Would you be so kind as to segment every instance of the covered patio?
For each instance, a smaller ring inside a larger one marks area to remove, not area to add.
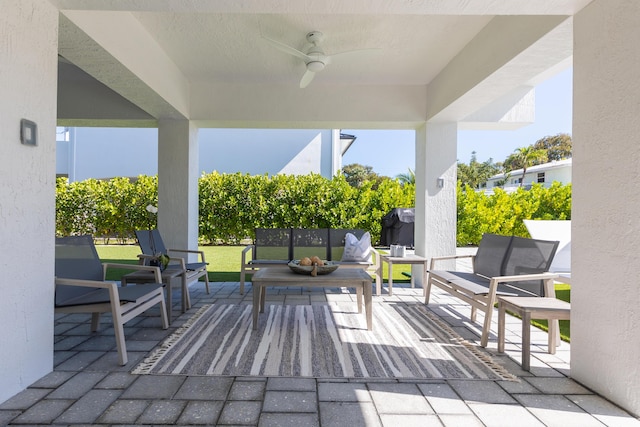
[[[250,292],[240,296],[238,282],[213,283],[211,295],[206,292],[202,281],[191,289],[194,307],[176,320],[167,331],[160,329],[157,312],[152,311],[127,327],[130,363],[119,367],[112,332],[105,329],[97,335],[89,333],[88,316],[56,315],[55,370],[0,406],[0,423],[10,421],[11,425],[30,424],[120,424],[137,425],[162,424],[185,425],[330,426],[358,425],[375,426],[421,425],[436,426],[490,426],[511,425],[513,418],[521,425],[542,426],[640,426],[640,421],[622,409],[570,377],[571,346],[564,341],[553,356],[546,351],[546,332],[533,328],[532,370],[528,372],[521,369],[521,321],[508,316],[506,353],[497,354],[494,333],[487,351],[493,360],[506,368],[518,380],[438,379],[325,378],[278,376],[177,375],[173,374],[136,375],[130,369],[148,356],[149,350],[182,325],[202,307],[209,304],[252,304]],[[436,290],[429,308],[463,337],[478,346],[480,341],[479,326],[468,322],[469,306]],[[344,289],[323,289],[293,288],[272,291],[269,304],[311,304],[318,306],[355,302],[355,292]],[[422,304],[421,290],[402,284],[395,287],[393,296],[383,295],[374,304],[374,310],[380,310],[382,305]],[[180,299],[174,298],[174,312],[179,313]]]
[[[640,7],[634,0],[436,1],[395,3],[333,0],[287,3],[257,0],[247,2],[171,1],[8,0],[3,7],[2,22],[0,126],[4,161],[0,197],[3,297],[0,303],[3,345],[0,349],[1,402],[42,380],[36,390],[50,390],[65,382],[55,370],[53,296],[55,191],[55,126],[146,126],[158,128],[159,165],[159,227],[169,246],[196,248],[198,242],[197,137],[199,127],[290,128],[409,129],[416,130],[416,192],[415,249],[424,257],[455,253],[456,204],[455,199],[457,130],[462,129],[514,128],[534,121],[535,85],[551,74],[574,64],[572,264],[572,340],[569,364],[571,388],[552,396],[580,394],[573,387],[590,390],[636,415],[640,414],[640,371],[637,367],[640,333],[638,277],[640,270],[637,206],[640,202],[635,175],[640,148],[637,142],[640,89],[637,40],[640,36]],[[303,90],[299,86],[306,64],[263,40],[263,36],[303,50],[305,33],[318,30],[327,36],[321,47],[329,54],[367,48],[372,50],[334,59]],[[35,144],[21,144],[21,118],[37,124]],[[75,365],[70,371],[85,374],[90,360]],[[468,405],[462,391],[456,393]]]

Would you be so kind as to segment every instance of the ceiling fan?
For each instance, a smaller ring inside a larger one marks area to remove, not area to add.
[[[332,58],[338,55],[374,49],[361,49],[337,53],[332,55],[326,55],[320,45],[324,38],[323,32],[317,31],[311,31],[306,36],[307,44],[301,51],[278,41],[262,36],[267,41],[275,47],[284,52],[297,57],[303,60],[306,66],[306,70],[300,81],[300,88],[304,88],[308,86],[314,78],[316,73],[322,71],[327,65],[331,63]]]

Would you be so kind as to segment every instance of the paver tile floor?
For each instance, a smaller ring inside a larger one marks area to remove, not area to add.
[[[554,356],[546,352],[546,332],[532,330],[531,372],[523,371],[520,366],[520,320],[507,315],[506,354],[498,354],[494,327],[487,350],[495,360],[519,377],[519,381],[445,380],[400,381],[394,380],[233,377],[215,377],[136,375],[129,373],[157,344],[179,327],[203,304],[228,303],[251,303],[251,286],[241,297],[238,283],[211,283],[211,294],[206,295],[202,281],[191,286],[193,308],[176,319],[168,330],[162,330],[157,312],[152,311],[129,322],[125,327],[130,362],[125,366],[118,366],[113,331],[105,327],[110,319],[105,318],[103,328],[96,334],[89,333],[89,315],[56,315],[54,371],[15,396],[0,404],[0,425],[168,425],[323,426],[517,426],[612,426],[640,426],[638,419],[574,381],[569,376],[570,345],[563,342]],[[469,322],[469,307],[435,289],[429,307],[465,338],[479,345],[481,316],[477,325]],[[324,289],[319,292],[299,287],[270,291],[268,304],[325,304],[333,300],[356,299],[348,289]],[[395,283],[392,298],[385,292],[373,301],[423,301],[421,289],[411,289],[409,284]],[[178,294],[172,303],[175,315],[179,314],[180,302]]]

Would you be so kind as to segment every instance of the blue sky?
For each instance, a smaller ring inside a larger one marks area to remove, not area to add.
[[[562,133],[572,134],[572,69],[570,68],[543,82],[536,87],[536,118],[533,124],[511,131],[458,131],[458,158],[460,162],[468,163],[472,152],[476,151],[477,160],[482,163],[490,158],[495,162],[502,161],[517,148],[531,145],[541,138]],[[407,172],[409,168],[415,169],[414,131],[378,130],[363,130],[343,129],[343,132],[357,136],[357,140],[343,157],[343,165],[354,163],[371,166],[375,172],[381,175],[393,177],[399,174]]]

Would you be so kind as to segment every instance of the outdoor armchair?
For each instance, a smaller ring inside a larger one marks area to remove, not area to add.
[[[156,259],[162,254],[169,255],[169,264],[167,268],[180,268],[186,272],[186,278],[188,282],[204,277],[207,295],[210,293],[207,267],[208,263],[206,262],[204,252],[199,250],[166,248],[160,233],[156,228],[151,230],[136,230],[135,232],[142,254],[137,255],[140,261],[143,265],[148,265]],[[184,258],[180,256],[174,257],[173,254],[198,254],[200,261],[191,263],[185,262]]]
[[[87,235],[56,238],[55,257],[55,311],[61,313],[92,313],[91,330],[97,331],[102,313],[111,313],[120,365],[125,365],[128,361],[125,341],[124,324],[128,321],[149,309],[159,304],[163,330],[168,328],[168,320],[163,290],[163,286],[160,282],[160,271],[158,267],[110,263],[101,263],[92,236]],[[147,270],[154,274],[157,283],[120,287],[114,282],[105,282],[105,276],[108,268],[120,268],[132,270]]]
[[[480,346],[487,347],[494,305],[498,296],[524,296],[555,297],[554,281],[558,276],[548,271],[557,249],[559,242],[530,239],[513,236],[503,236],[492,234],[484,234],[475,255],[456,255],[432,257],[425,292],[425,304],[429,304],[432,285],[471,305],[471,321],[475,323],[477,310],[485,313]],[[468,272],[436,268],[437,264],[449,262],[462,257],[472,258],[473,272]],[[551,327],[558,328],[557,319]]]

